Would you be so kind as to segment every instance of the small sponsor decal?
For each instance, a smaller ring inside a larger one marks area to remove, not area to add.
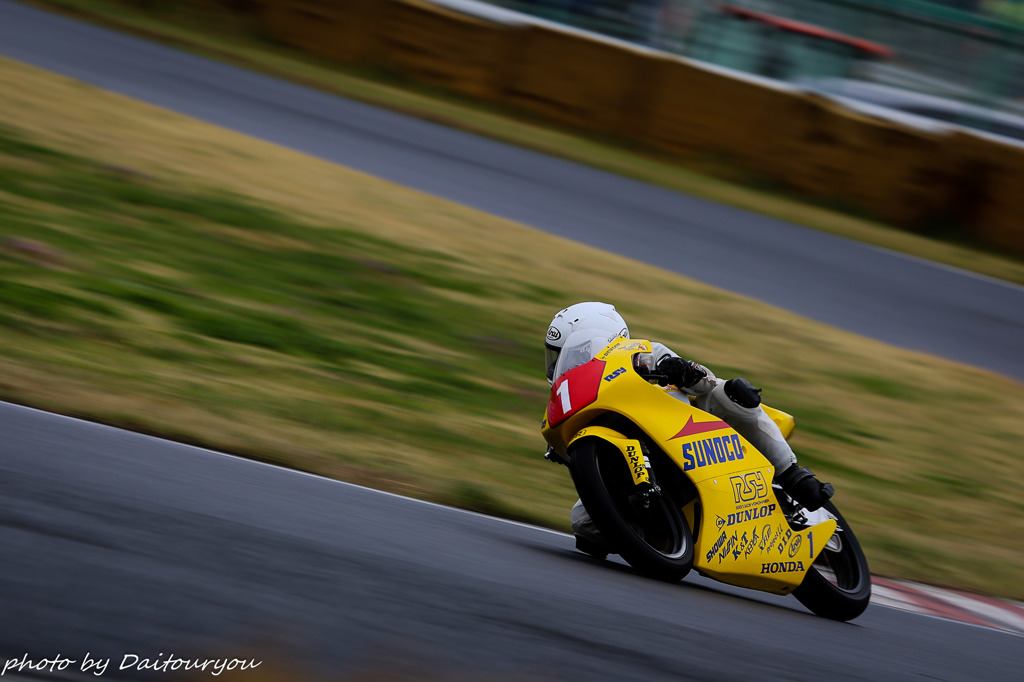
[[[705,558],[709,564],[714,557],[722,547],[725,542],[727,537],[726,533],[723,532],[716,541],[710,550],[707,553]]]
[[[740,536],[739,541],[736,546],[732,553],[734,560],[738,560],[741,554],[743,554],[749,538],[748,534],[745,530],[742,536]]]
[[[784,536],[777,536],[777,541],[778,543],[777,550],[780,555],[782,554],[790,540],[793,534],[792,529],[786,528]]]
[[[720,529],[725,526],[730,526],[770,516],[776,508],[776,504],[770,504],[730,514],[725,518],[717,515],[716,522],[717,529]]]
[[[687,471],[706,466],[731,461],[742,460],[744,456],[738,435],[732,434],[683,443],[682,450],[684,461],[683,471]]]
[[[625,373],[627,369],[620,367],[612,373],[602,378],[604,381],[609,382]]]
[[[789,557],[793,559],[799,550],[802,543],[802,536],[798,534],[793,539],[790,545],[788,553]]]
[[[768,496],[768,487],[765,482],[762,472],[758,471],[736,476],[730,477],[730,483],[732,487],[734,495],[734,500],[737,505],[744,503],[749,503],[761,500],[767,500]]]
[[[552,341],[558,341],[561,337],[561,333],[555,326],[550,326],[547,331],[547,340]]]
[[[649,343],[644,341],[638,341],[628,342],[625,340],[621,340],[612,344],[597,356],[598,359],[605,360],[614,353],[626,351],[627,352],[638,351],[648,353],[652,351]]]
[[[636,446],[632,445],[626,445],[626,454],[632,471],[631,472],[635,483],[648,482],[649,478],[646,468],[646,461],[642,453],[638,452]]]
[[[720,565],[728,555],[733,552],[739,539],[735,531],[732,536],[728,540],[728,541],[721,549],[718,555],[718,561]]]
[[[759,541],[759,537],[757,533],[757,529],[756,528],[752,530],[751,539],[745,550],[745,557],[749,557],[753,551],[758,545]]]
[[[803,562],[797,561],[789,561],[785,562],[771,562],[762,564],[761,574],[787,573],[790,572],[800,572],[804,571]]]

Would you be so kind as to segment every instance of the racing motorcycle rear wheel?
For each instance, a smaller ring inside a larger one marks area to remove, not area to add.
[[[693,564],[694,552],[691,532],[679,508],[666,491],[643,498],[633,480],[627,464],[617,448],[599,439],[586,437],[570,450],[573,480],[584,506],[613,551],[644,575],[669,582],[677,582],[687,575]]]
[[[871,597],[871,580],[866,558],[849,525],[830,500],[824,506],[837,520],[837,531],[812,565],[803,582],[793,593],[802,604],[818,616],[840,621],[848,621],[862,614],[867,607]]]

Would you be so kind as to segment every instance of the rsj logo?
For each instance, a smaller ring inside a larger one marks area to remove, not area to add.
[[[749,502],[767,497],[767,487],[761,472],[752,472],[739,476],[732,476],[730,479],[734,494],[734,499],[737,504],[743,502]]]

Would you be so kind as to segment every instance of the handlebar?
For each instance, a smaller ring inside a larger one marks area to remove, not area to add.
[[[659,373],[645,371],[647,366],[641,365],[634,365],[634,369],[640,377],[650,382],[656,382],[661,386],[665,386],[669,384],[669,380],[667,375]]]

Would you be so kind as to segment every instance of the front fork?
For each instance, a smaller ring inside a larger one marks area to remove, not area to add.
[[[660,487],[657,483],[654,472],[650,466],[650,452],[644,442],[638,440],[641,455],[647,475],[647,482],[637,483],[639,497],[644,510],[649,509],[652,498],[659,498],[662,492]]]

